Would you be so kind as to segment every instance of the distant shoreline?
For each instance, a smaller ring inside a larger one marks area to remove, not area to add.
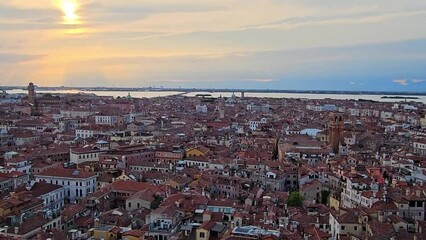
[[[106,91],[129,92],[163,92],[172,91],[185,93],[200,92],[214,93],[217,92],[230,92],[261,93],[284,93],[307,94],[329,94],[352,95],[386,95],[382,98],[397,99],[411,99],[409,97],[401,96],[399,95],[416,96],[426,96],[426,92],[413,92],[379,91],[352,91],[344,90],[346,91],[328,90],[283,90],[261,89],[224,89],[202,88],[161,88],[147,87],[137,88],[115,87],[37,87],[36,90],[43,91],[57,91],[66,90],[89,91]],[[3,86],[1,90],[9,90],[18,89],[25,90],[27,87],[17,86]]]
[[[385,99],[411,99],[416,100],[414,99],[419,99],[418,97],[404,96],[384,96],[380,98]]]

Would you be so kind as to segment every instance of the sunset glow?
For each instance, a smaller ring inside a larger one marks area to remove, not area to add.
[[[62,0],[61,4],[61,8],[63,12],[63,20],[65,24],[71,24],[69,25],[76,24],[79,17],[78,16],[76,13],[77,9],[77,5],[76,1],[72,0]]]
[[[11,0],[0,2],[0,73],[2,84],[25,84],[29,79],[42,85],[91,86],[97,85],[112,86],[134,86],[207,87],[289,89],[381,89],[385,85],[391,90],[426,88],[426,74],[424,70],[426,63],[426,30],[417,24],[426,21],[426,1],[370,0],[349,1],[333,0],[316,1],[306,0],[269,0],[265,1],[229,0],[208,1],[204,0],[137,0],[127,1],[105,0]]]

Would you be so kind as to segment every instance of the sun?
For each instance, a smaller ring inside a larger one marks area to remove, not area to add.
[[[62,0],[61,4],[61,8],[64,15],[63,17],[64,21],[64,23],[69,24],[73,24],[77,23],[78,17],[78,16],[76,13],[77,7],[78,7],[76,2],[73,0]]]

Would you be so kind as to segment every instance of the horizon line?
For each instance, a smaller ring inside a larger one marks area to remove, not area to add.
[[[39,86],[35,84],[35,87],[39,89],[63,89],[65,88],[69,90],[75,89],[76,90],[103,91],[136,91],[146,89],[157,91],[172,91],[195,92],[201,91],[212,92],[240,92],[263,93],[295,93],[318,94],[326,94],[330,93],[335,94],[345,94],[349,93],[356,94],[364,94],[366,93],[374,95],[393,94],[421,95],[426,96],[426,91],[390,91],[368,90],[320,90],[316,89],[310,90],[284,89],[255,89],[233,88],[203,88],[193,87],[195,88],[187,87],[166,87],[162,86],[158,87],[115,87],[101,87],[97,86],[89,87],[85,87],[53,86]],[[4,88],[10,88],[7,90],[13,90],[13,88],[22,89],[22,90],[28,86],[1,86],[0,90],[4,90]]]

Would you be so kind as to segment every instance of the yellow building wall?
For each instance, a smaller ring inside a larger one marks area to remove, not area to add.
[[[210,237],[210,232],[206,230],[202,229],[197,229],[196,232],[196,240],[208,240]],[[201,238],[200,235],[201,232],[205,233],[204,234],[204,238]]]
[[[423,128],[424,127],[426,126],[426,117],[422,118],[420,120],[420,124]]]
[[[98,230],[95,229],[93,235],[93,237],[97,240],[103,239],[106,240],[116,240],[117,238],[118,237],[114,234],[106,231],[102,231]]]
[[[0,216],[2,217],[7,216],[11,214],[11,209],[9,208],[0,208]]]
[[[197,149],[190,149],[186,151],[186,156],[202,156],[204,155],[203,152],[202,152]]]
[[[340,205],[340,201],[332,196],[330,196],[329,199],[329,206],[337,210],[338,208],[339,210]]]

